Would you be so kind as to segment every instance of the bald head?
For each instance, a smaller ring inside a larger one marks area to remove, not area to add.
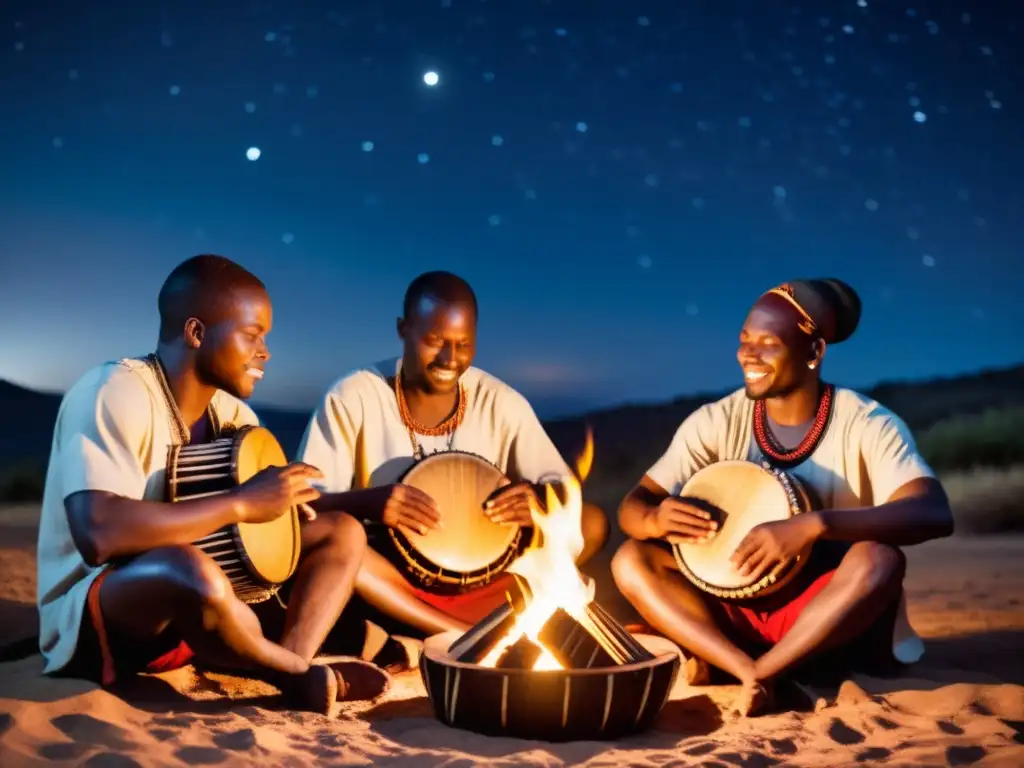
[[[256,276],[235,262],[219,255],[203,254],[191,258],[178,265],[168,276],[161,287],[158,297],[158,306],[160,318],[160,342],[169,342],[182,334],[189,318],[198,318],[209,326],[220,322],[234,311],[234,304],[238,293],[248,291],[266,292],[265,286]]]
[[[412,318],[419,311],[424,299],[430,300],[434,303],[442,303],[452,305],[463,305],[471,307],[474,315],[479,314],[475,293],[467,281],[451,272],[443,271],[432,271],[421,274],[412,281],[406,291],[403,302],[403,315],[407,318]]]

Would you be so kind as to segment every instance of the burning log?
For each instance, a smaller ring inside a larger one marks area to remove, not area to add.
[[[565,669],[606,667],[652,660],[654,656],[598,604],[592,603],[586,608],[586,618],[582,623],[562,609],[557,609],[538,634],[538,639]]]
[[[545,648],[566,669],[605,667],[649,661],[654,658],[621,624],[596,602],[587,605],[585,621],[578,621],[563,609],[555,611],[538,634],[539,645],[523,635],[507,648],[498,659],[496,666],[503,669],[518,668],[530,669]],[[517,578],[515,588],[509,590],[506,602],[457,639],[448,649],[449,656],[459,662],[480,664],[512,630],[530,598],[529,588]]]
[[[532,669],[537,660],[543,652],[542,648],[523,634],[503,652],[494,666],[498,669]]]
[[[528,585],[520,578],[514,575],[514,581],[506,593],[506,602],[493,611],[456,640],[448,649],[448,654],[458,662],[479,664],[513,628],[531,595]]]

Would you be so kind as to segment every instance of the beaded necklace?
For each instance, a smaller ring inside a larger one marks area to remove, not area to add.
[[[171,440],[177,445],[188,445],[191,440],[191,430],[186,423],[175,400],[162,362],[156,353],[151,353],[144,358],[144,362],[151,368],[157,380],[166,404],[172,433],[177,437],[177,441]],[[211,402],[207,407],[206,412],[211,433],[210,440],[220,437],[221,427]]]
[[[772,434],[767,422],[766,405],[764,400],[760,400],[755,403],[753,418],[753,428],[755,439],[760,450],[772,465],[789,468],[801,463],[813,453],[823,436],[830,420],[834,395],[834,387],[826,384],[820,398],[813,424],[799,444],[791,450],[785,450]]]
[[[466,404],[465,390],[460,380],[458,387],[456,411],[435,427],[428,427],[416,421],[409,410],[401,384],[402,374],[399,370],[394,379],[394,388],[400,416],[409,436],[413,448],[414,458],[419,461],[424,455],[423,449],[416,438],[417,434],[434,437],[448,435],[446,450],[451,450],[455,433],[462,421],[465,414]]]

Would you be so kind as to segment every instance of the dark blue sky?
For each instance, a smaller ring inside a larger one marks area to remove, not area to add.
[[[397,353],[394,325],[405,286],[420,271],[444,267],[465,275],[477,289],[482,307],[478,363],[526,392],[544,413],[739,385],[733,347],[746,310],[761,291],[789,277],[831,275],[845,279],[861,291],[866,311],[858,335],[829,353],[827,375],[845,384],[958,372],[1021,360],[1024,116],[1013,82],[1022,82],[1021,25],[1011,3],[747,0],[670,2],[440,0],[359,2],[196,2],[196,11],[150,3],[9,0],[0,6],[0,378],[58,390],[99,360],[148,352],[156,339],[156,291],[169,268],[197,252],[220,252],[248,266],[267,282],[275,303],[274,356],[255,401],[308,407],[330,382],[353,367]]]

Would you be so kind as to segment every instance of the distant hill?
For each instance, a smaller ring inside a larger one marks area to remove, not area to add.
[[[584,416],[546,421],[545,425],[559,449],[568,457],[574,456],[583,445],[585,424],[593,427],[595,442],[594,477],[641,471],[665,448],[679,423],[701,405],[725,395],[726,390],[685,396],[666,403],[623,406],[595,411]],[[951,415],[971,415],[993,408],[1024,405],[1024,364],[1007,368],[986,370],[971,374],[924,381],[885,382],[863,392],[902,416],[913,430],[920,431]],[[31,390],[0,380],[0,415],[3,421],[4,436],[0,443],[0,468],[18,462],[45,463],[48,457],[52,432],[61,395]],[[265,424],[277,436],[289,456],[294,455],[309,418],[309,412],[253,406]]]

